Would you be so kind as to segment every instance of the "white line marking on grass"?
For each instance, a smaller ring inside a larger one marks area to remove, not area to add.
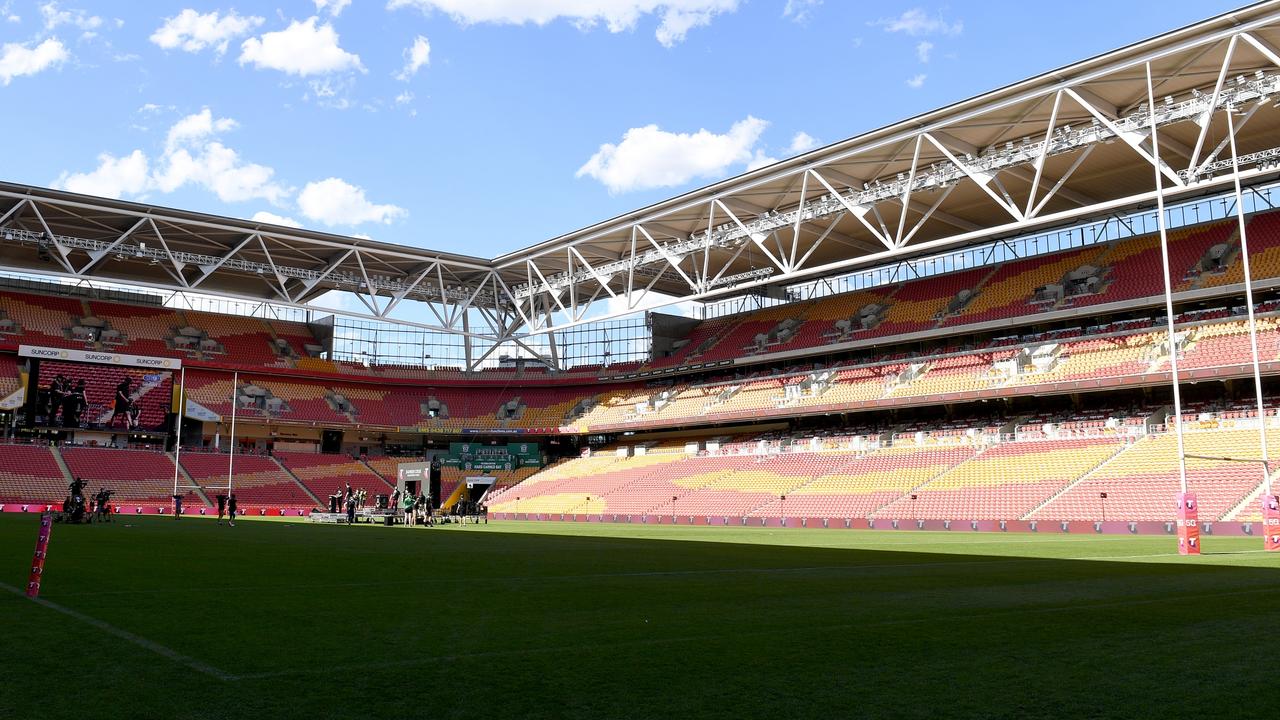
[[[34,603],[82,622],[123,640],[188,667],[200,673],[225,681],[233,681],[239,679],[236,675],[231,674],[160,644],[75,610],[42,598],[34,598]],[[20,597],[26,598],[24,590],[0,582],[0,588]]]
[[[1115,560],[1140,559],[1162,557],[1176,557],[1181,555],[1177,551],[1171,552],[1121,556],[1092,556],[1068,558],[1063,558],[1067,560]],[[1201,555],[1205,557],[1233,555],[1264,554],[1268,554],[1273,551],[1261,550],[1244,550],[1240,551],[1206,552]],[[1236,567],[1228,565],[1222,567]]]

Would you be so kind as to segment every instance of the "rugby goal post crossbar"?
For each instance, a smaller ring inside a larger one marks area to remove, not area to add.
[[[1276,507],[1272,499],[1271,470],[1269,461],[1262,458],[1239,458],[1227,456],[1214,456],[1194,454],[1184,454],[1184,459],[1195,459],[1252,464],[1257,463],[1262,464],[1264,478],[1263,489],[1262,514],[1264,549],[1269,552],[1280,552],[1280,535],[1274,531],[1280,519],[1280,515],[1276,511]]]

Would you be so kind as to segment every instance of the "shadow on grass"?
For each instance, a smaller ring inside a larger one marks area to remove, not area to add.
[[[17,716],[71,716],[80,706],[50,690],[51,681],[69,668],[121,717],[342,717],[432,715],[463,717],[737,717],[878,716],[917,717],[1142,716],[1156,706],[1210,714],[1270,691],[1269,628],[1280,618],[1273,599],[1280,590],[1278,569],[1205,562],[1105,562],[1031,554],[1169,552],[1171,539],[1032,544],[1011,554],[975,544],[978,554],[957,551],[955,539],[906,534],[865,539],[920,543],[914,547],[803,547],[716,541],[712,531],[693,542],[667,538],[548,534],[495,527],[424,531],[241,523],[237,528],[157,519],[119,527],[55,528],[46,597],[233,674],[234,681],[217,680],[18,598],[0,597],[9,648],[0,654],[0,673],[17,691],[0,702]],[[0,521],[0,548],[7,559],[30,551],[35,524]],[[236,702],[206,706],[192,698],[196,687]]]

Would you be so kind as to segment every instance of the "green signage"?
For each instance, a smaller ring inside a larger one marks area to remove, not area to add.
[[[519,467],[541,467],[543,459],[537,443],[508,443],[504,445],[491,445],[476,443],[456,443],[450,443],[448,455],[442,459],[442,465],[469,470],[511,471]]]

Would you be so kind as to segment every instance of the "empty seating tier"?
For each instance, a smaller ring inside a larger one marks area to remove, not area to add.
[[[947,470],[934,479],[882,509],[877,516],[903,518],[994,520],[1019,519],[1032,511],[1069,483],[1077,479],[1120,451],[1125,445],[1115,438],[1064,439],[1006,443],[987,449]]]
[[[389,494],[392,488],[385,480],[363,463],[348,456],[299,452],[277,452],[273,456],[316,496],[323,500],[332,494],[341,493],[348,484],[355,490],[366,490],[370,503],[377,494]]]
[[[180,463],[196,483],[203,487],[212,501],[217,494],[224,494],[228,485],[228,470],[231,474],[231,486],[242,506],[254,505],[287,508],[312,509],[318,504],[305,492],[301,486],[270,457],[236,454],[231,465],[227,454],[189,452],[181,454]]]
[[[1103,518],[1130,520],[1170,520],[1176,508],[1176,495],[1180,488],[1176,435],[1162,434],[1142,438],[1034,513],[1032,518],[1055,520],[1094,520]],[[1189,458],[1187,462],[1187,488],[1197,493],[1201,520],[1218,520],[1247,498],[1262,482],[1260,466],[1247,463]],[[1185,454],[1192,455],[1243,458],[1256,458],[1260,456],[1257,430],[1220,430],[1184,433]],[[1280,431],[1268,431],[1268,444],[1280,442]]]
[[[0,503],[37,502],[59,504],[66,498],[69,481],[59,465],[51,449],[44,445],[28,445],[0,444]]]
[[[86,481],[86,492],[92,494],[102,487],[114,491],[112,502],[159,504],[166,505],[171,504],[175,480],[175,469],[172,459],[164,453],[145,450],[69,447],[63,447],[60,452],[71,474]],[[184,493],[184,503],[189,507],[203,506],[205,502],[194,492],[188,491]],[[181,479],[179,485],[186,485],[185,479]]]

